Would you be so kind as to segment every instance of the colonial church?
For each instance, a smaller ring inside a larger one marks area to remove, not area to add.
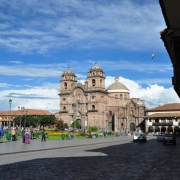
[[[146,110],[145,101],[138,98],[130,98],[130,91],[124,84],[120,83],[118,77],[115,78],[115,82],[106,89],[105,86],[105,74],[102,68],[96,62],[93,67],[89,69],[87,79],[84,84],[77,81],[77,77],[74,73],[69,67],[61,76],[60,83],[60,91],[59,95],[60,99],[60,110],[59,115],[61,120],[62,120],[70,126],[74,120],[78,120],[81,125],[81,129],[83,130],[88,128],[88,126],[97,126],[99,130],[106,130],[118,132],[125,132],[139,130],[145,131],[144,117]]]

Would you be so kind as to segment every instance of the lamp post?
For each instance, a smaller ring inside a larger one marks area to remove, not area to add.
[[[11,107],[12,100],[10,98],[9,103],[9,119],[8,117],[9,121],[9,132],[11,127],[10,120]]]
[[[20,112],[20,127],[21,129],[22,116],[22,112],[24,112],[24,108],[26,107],[18,107],[18,109]]]
[[[26,127],[26,118],[28,111],[26,109],[25,118],[24,127]]]
[[[86,103],[87,116],[87,130],[88,128],[89,123],[88,120],[88,107],[89,103],[88,100],[88,96],[91,96],[91,94],[86,92],[84,94],[86,98],[86,101],[87,105]]]
[[[74,103],[72,104],[73,108],[73,112],[74,126],[74,139],[76,139],[76,131],[75,133],[76,125],[76,104]]]

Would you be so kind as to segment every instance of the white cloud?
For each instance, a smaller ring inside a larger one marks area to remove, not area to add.
[[[46,82],[42,86],[30,87],[29,87],[23,90],[15,90],[17,89],[6,90],[0,91],[0,109],[3,110],[8,110],[9,108],[9,104],[8,104],[10,97],[13,101],[12,104],[12,109],[17,109],[18,107],[22,107],[47,110],[51,112],[55,112],[59,111],[59,107],[60,102],[58,94],[59,92],[59,84],[57,83],[55,84]],[[130,96],[133,97],[141,98],[141,99],[145,100],[147,108],[152,108],[157,106],[161,104],[173,103],[174,102],[179,102],[179,98],[175,92],[173,88],[165,88],[156,84],[151,85],[144,88],[140,85],[132,80],[127,79],[122,77],[120,77],[120,82],[124,84],[130,91]],[[114,82],[114,77],[107,76],[105,81],[106,85],[106,88]],[[84,83],[85,79],[80,81],[82,82],[80,83]]]
[[[81,49],[88,48],[88,49],[104,47],[113,48],[127,48],[130,50],[141,50],[159,49],[164,48],[160,38],[159,32],[166,27],[163,18],[158,1],[155,3],[139,4],[136,2],[128,0],[124,1],[113,1],[109,2],[108,0],[102,2],[100,1],[85,1],[81,0],[65,1],[55,1],[51,2],[47,0],[43,0],[43,4],[36,0],[32,0],[33,4],[26,1],[14,1],[12,0],[10,5],[8,1],[4,1],[4,5],[0,9],[9,9],[10,15],[5,10],[1,14],[5,20],[0,31],[1,37],[0,44],[6,47],[11,51],[18,51],[24,53],[28,53],[37,52],[43,54],[48,52],[51,50],[60,50],[69,47]]]
[[[120,82],[126,86],[130,91],[130,96],[133,97],[140,98],[144,100],[145,100],[146,105],[148,108],[152,108],[157,106],[160,105],[164,104],[178,102],[179,104],[179,98],[173,88],[165,88],[156,84],[153,84],[144,88],[139,84],[136,82],[132,80],[126,79],[122,77],[120,77]],[[106,77],[106,88],[111,84],[114,82],[114,77]]]

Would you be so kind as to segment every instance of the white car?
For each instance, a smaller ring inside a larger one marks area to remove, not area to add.
[[[146,135],[142,133],[135,133],[133,136],[133,142],[139,142],[137,141],[146,142],[147,140]]]

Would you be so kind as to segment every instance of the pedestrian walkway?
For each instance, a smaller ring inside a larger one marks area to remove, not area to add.
[[[41,140],[37,139],[31,140],[30,144],[24,144],[21,139],[19,139],[16,141],[12,141],[5,143],[0,143],[0,155],[12,154],[28,152],[40,151],[56,149],[60,149],[68,147],[84,146],[89,145],[97,144],[114,142],[132,140],[132,137],[130,136],[119,136],[121,137],[99,138],[93,138],[69,140],[48,140],[45,142],[41,142]]]

